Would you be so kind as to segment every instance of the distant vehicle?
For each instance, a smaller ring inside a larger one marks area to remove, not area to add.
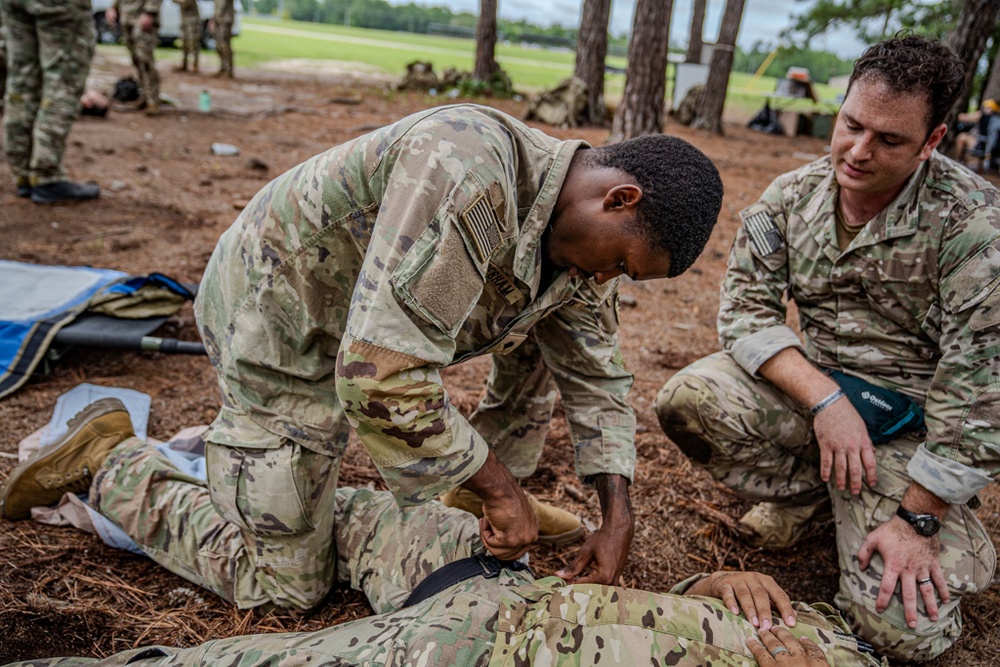
[[[182,37],[181,30],[180,5],[172,0],[163,0],[160,9],[158,34],[161,46],[171,46]],[[113,44],[121,41],[120,27],[118,23],[113,26],[109,25],[105,18],[105,11],[113,4],[112,0],[92,0],[92,5],[97,41],[103,44]],[[208,24],[214,16],[214,0],[198,0],[199,12],[202,23],[201,45],[203,49],[212,50],[216,49],[216,41]],[[240,35],[242,23],[242,2],[235,0],[235,19],[232,33],[234,37]]]

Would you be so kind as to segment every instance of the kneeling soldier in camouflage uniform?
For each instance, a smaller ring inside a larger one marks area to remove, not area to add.
[[[268,604],[308,610],[325,596],[335,576],[336,487],[339,467],[352,426],[401,506],[422,504],[460,485],[482,499],[482,541],[496,557],[518,558],[538,537],[537,505],[530,504],[511,469],[490,445],[519,442],[523,405],[535,403],[528,416],[547,419],[558,386],[573,440],[577,473],[598,490],[604,519],[564,574],[571,580],[614,584],[624,567],[634,529],[627,493],[634,466],[634,414],[624,398],[632,383],[617,343],[617,276],[647,279],[679,275],[695,260],[707,240],[722,202],[719,172],[701,152],[680,139],[657,135],[594,149],[579,141],[557,141],[491,108],[461,105],[424,111],[314,157],[274,180],[253,199],[219,243],[204,274],[196,305],[199,328],[219,378],[224,406],[207,434],[208,486],[178,479],[175,492],[148,497],[141,491],[163,483],[176,472],[141,441],[129,439],[101,458],[64,472],[40,493],[39,468],[21,469],[9,479],[2,500],[4,517],[25,518],[32,505],[58,501],[59,483],[93,478],[91,501],[97,510],[123,528],[146,553],[165,566],[244,608]],[[508,419],[467,420],[450,402],[439,373],[443,367],[482,354],[511,354],[519,346],[520,374],[500,362],[485,407],[495,412],[494,397],[512,416]],[[545,432],[525,439],[539,447]],[[538,458],[513,456],[517,466]]]
[[[596,584],[567,584],[556,576],[537,580],[522,563],[497,559],[484,553],[476,521],[470,514],[434,503],[400,509],[390,492],[339,488],[333,498],[337,582],[364,592],[377,615],[315,632],[234,637],[183,650],[161,647],[133,649],[98,661],[86,658],[53,658],[17,663],[23,667],[90,665],[270,665],[318,667],[324,665],[531,665],[661,664],[698,667],[702,665],[812,667],[875,667],[880,664],[829,605],[792,603],[771,577],[754,573],[726,572],[695,576],[663,594]],[[152,449],[134,438],[111,453],[113,457],[140,451],[153,475],[142,468],[123,470],[116,480],[95,481],[95,494],[116,493],[124,499],[117,517],[126,527],[145,519],[141,505],[180,510],[175,500],[184,497],[186,516],[213,510],[206,487],[193,492],[188,481],[162,464],[149,464]],[[76,418],[66,439],[77,447],[55,446],[59,465],[71,470],[91,466],[107,447],[111,433],[128,430],[128,417],[115,399],[103,399]],[[213,540],[203,547],[222,558]]]
[[[873,45],[857,62],[834,130],[831,155],[778,178],[755,205],[746,209],[732,249],[719,316],[720,337],[725,349],[677,373],[662,390],[656,405],[665,432],[692,459],[745,498],[760,501],[742,520],[762,546],[788,546],[801,536],[805,525],[832,506],[842,574],[836,602],[858,633],[892,658],[927,661],[949,648],[961,634],[960,600],[989,586],[996,562],[994,547],[973,511],[978,493],[1000,469],[1000,193],[985,181],[934,151],[946,130],[944,119],[962,85],[964,66],[945,46],[914,37]],[[926,410],[926,432],[878,429],[879,415],[907,397]],[[796,303],[806,347],[786,324],[785,294]],[[841,389],[862,381],[869,383],[852,398]]]

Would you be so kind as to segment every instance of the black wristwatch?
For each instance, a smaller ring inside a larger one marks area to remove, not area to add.
[[[937,534],[940,529],[940,521],[934,514],[923,514],[911,512],[899,505],[896,511],[896,515],[910,524],[919,535],[929,537]]]

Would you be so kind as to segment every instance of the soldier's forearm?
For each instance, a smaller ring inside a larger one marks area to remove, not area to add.
[[[786,348],[760,366],[760,374],[804,407],[811,408],[838,389],[839,385],[815,366],[796,348]]]
[[[627,529],[629,542],[634,530],[634,520],[628,490],[629,484],[628,479],[621,475],[615,474],[597,474],[592,477],[592,482],[597,490],[602,512],[602,527],[611,526],[621,529]]]

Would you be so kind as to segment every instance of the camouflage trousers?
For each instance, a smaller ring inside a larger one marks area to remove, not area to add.
[[[819,455],[809,412],[765,380],[754,380],[725,353],[720,352],[695,362],[672,377],[660,391],[655,405],[664,431],[687,456],[744,499],[810,504],[828,493],[832,501],[841,574],[836,602],[858,633],[892,658],[921,661],[928,660],[949,648],[961,634],[960,598],[982,591],[990,584],[997,558],[988,534],[974,513],[966,505],[951,509],[940,531],[941,562],[951,595],[951,603],[940,606],[938,622],[931,622],[921,608],[916,630],[906,627],[901,597],[898,591],[883,614],[874,609],[883,570],[881,555],[875,554],[867,570],[860,570],[856,555],[867,533],[892,517],[910,481],[905,468],[919,443],[911,438],[901,438],[876,447],[878,483],[873,487],[865,485],[858,497],[820,480]]]
[[[541,352],[532,334],[510,354],[492,356],[492,366],[485,393],[469,420],[470,424],[486,441],[502,463],[518,478],[528,477],[535,472],[548,431],[548,427],[557,396],[557,388],[553,378],[543,361]]]
[[[137,21],[127,21],[123,18],[121,25],[121,30],[124,43],[130,54],[132,62],[137,71],[142,99],[147,106],[158,106],[159,102],[160,84],[159,76],[155,66],[155,50],[159,40],[155,26],[151,32],[146,32],[141,29]]]
[[[214,36],[216,40],[216,46],[220,61],[220,73],[226,74],[232,76],[234,72],[233,67],[233,53],[231,44],[232,38],[233,21],[224,21],[216,20],[214,26]]]
[[[90,665],[194,666],[227,664],[235,667],[264,666],[384,665],[405,666],[452,665],[492,667],[537,664],[580,666],[598,664],[610,657],[614,664],[668,664],[693,667],[709,664],[734,667],[755,664],[744,643],[755,631],[744,617],[731,615],[720,600],[597,585],[566,585],[554,576],[535,582],[529,572],[504,569],[495,578],[475,577],[454,585],[410,607],[399,608],[416,585],[441,565],[470,555],[481,548],[476,520],[469,514],[434,503],[399,509],[388,492],[340,488],[336,494],[338,519],[336,533],[339,580],[365,592],[377,615],[310,633],[267,634],[220,639],[189,649],[157,647],[126,651],[102,660],[82,658],[54,658],[16,663],[22,667]],[[880,663],[861,651],[842,620],[826,605],[809,606],[796,603],[798,622],[792,633],[813,639],[837,666],[875,667]]]
[[[181,28],[182,30],[182,47],[183,51],[182,62],[183,68],[187,68],[189,57],[195,72],[198,68],[199,58],[201,43],[202,24],[197,9],[189,14],[182,10]]]
[[[7,160],[19,185],[40,185],[65,180],[62,163],[68,135],[80,109],[80,98],[83,93],[94,49],[95,39],[89,0],[0,0],[0,12],[8,56],[8,65],[3,122],[4,144]]]

